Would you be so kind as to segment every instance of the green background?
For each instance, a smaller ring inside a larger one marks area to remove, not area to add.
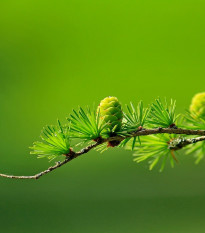
[[[78,0],[59,1],[32,0],[8,0],[0,2],[0,139],[0,172],[9,174],[24,175],[34,174],[52,165],[45,159],[39,160],[29,154],[29,147],[34,141],[39,139],[39,133],[45,124],[55,124],[57,118],[63,121],[73,108],[99,103],[102,98],[110,95],[117,96],[122,104],[144,100],[145,104],[150,104],[157,96],[177,99],[177,112],[183,112],[189,105],[193,94],[204,91],[205,63],[205,3],[201,0],[152,0],[114,0],[110,1]],[[180,162],[173,170],[168,165],[162,174],[156,170],[150,172],[146,163],[134,164],[131,153],[120,149],[114,149],[101,154],[93,151],[77,159],[58,170],[38,180],[16,180],[0,179],[0,231],[4,233],[62,233],[66,232],[77,233],[131,233],[135,232],[146,233],[203,233],[205,228],[205,161],[195,166],[193,157],[183,155],[179,158]]]

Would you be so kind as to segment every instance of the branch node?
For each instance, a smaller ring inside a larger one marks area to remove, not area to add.
[[[178,128],[175,123],[173,123],[168,127],[174,129],[178,129]]]

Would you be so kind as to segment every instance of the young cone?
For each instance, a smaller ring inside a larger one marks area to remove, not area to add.
[[[195,113],[195,114],[203,119],[205,119],[205,92],[203,93],[199,93],[194,96],[192,100],[192,102],[190,106],[190,111],[191,113]]]
[[[122,123],[122,119],[123,115],[121,105],[116,97],[107,97],[101,101],[99,107],[98,106],[98,111],[100,111],[100,118],[102,122],[107,124],[107,125],[106,129],[110,131],[115,131],[120,130]]]

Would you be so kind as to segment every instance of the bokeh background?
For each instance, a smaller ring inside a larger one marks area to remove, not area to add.
[[[73,108],[100,103],[101,99],[109,95],[117,96],[122,104],[144,100],[145,104],[150,104],[157,96],[177,99],[177,112],[183,112],[189,105],[194,94],[205,90],[205,14],[205,3],[201,0],[139,0],[135,1],[129,0],[96,1],[92,0],[56,0],[9,0],[0,2],[0,147],[0,172],[9,174],[24,175],[34,174],[50,166],[46,158],[41,160],[29,154],[29,148],[35,140],[39,140],[39,133],[45,124],[55,124],[57,118],[63,121]],[[59,232],[84,233],[131,233],[135,232],[146,233],[201,233],[205,231],[205,160],[196,167],[193,156],[181,156],[179,164],[173,169],[168,166],[162,174],[156,169],[150,173],[147,164],[134,164],[131,153],[120,149],[114,149],[101,154],[93,151],[37,181],[33,180],[16,180],[0,179],[0,231],[4,233],[55,233]]]

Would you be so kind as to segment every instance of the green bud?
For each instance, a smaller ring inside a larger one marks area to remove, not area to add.
[[[98,111],[100,111],[100,118],[103,123],[107,123],[107,125],[106,129],[113,130],[114,128],[114,131],[120,130],[122,124],[122,120],[123,116],[121,105],[116,97],[107,97],[101,101],[99,106],[98,107]]]
[[[198,116],[204,119],[205,119],[205,92],[203,93],[199,93],[194,96],[192,100],[192,102],[190,106],[190,111],[191,113],[195,113]]]

